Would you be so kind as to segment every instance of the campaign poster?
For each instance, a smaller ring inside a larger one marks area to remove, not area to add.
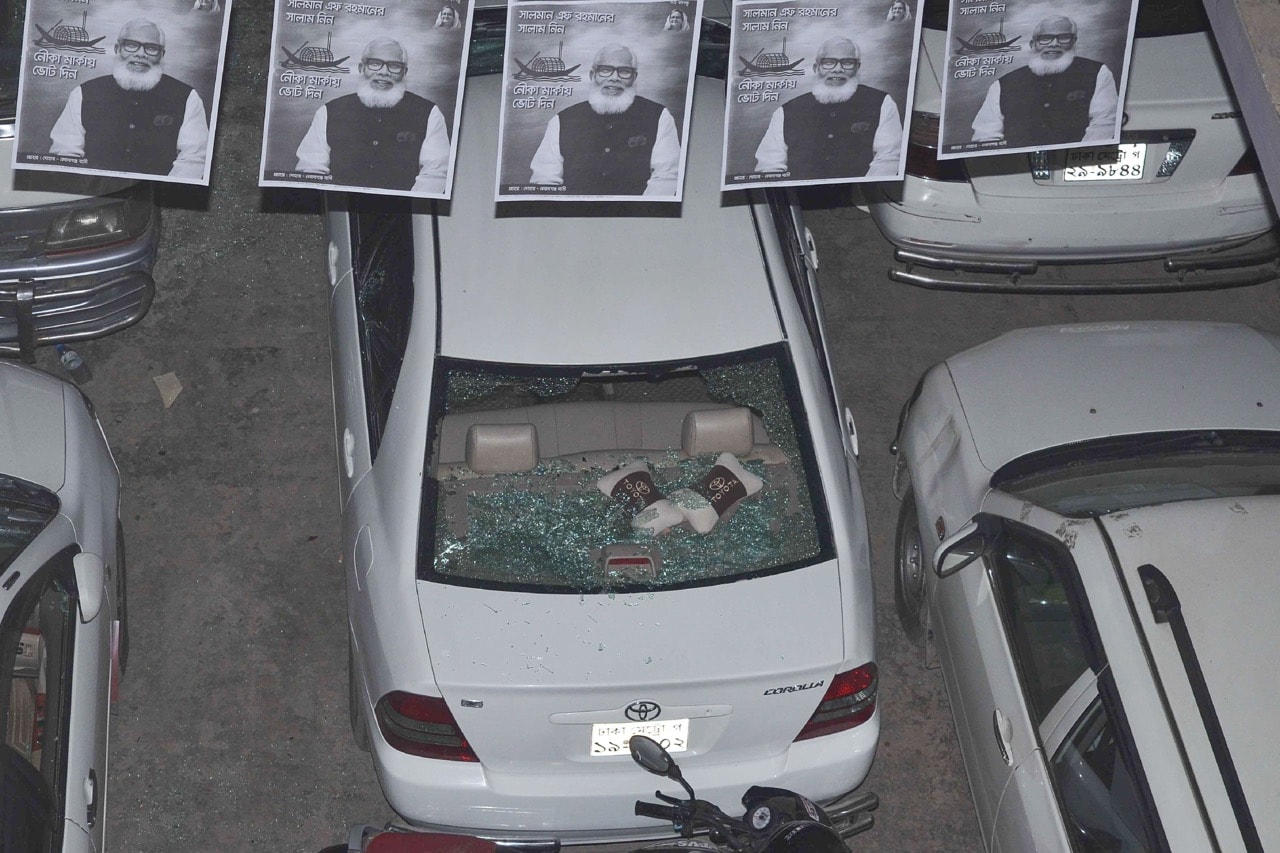
[[[28,0],[25,19],[13,161],[14,168],[126,177],[208,186],[231,0]]]
[[[373,0],[359,3],[342,0],[276,0],[259,184],[445,199],[451,194],[462,93],[473,9],[471,0]]]
[[[497,199],[681,201],[696,45],[701,19],[701,0],[534,0],[510,4],[507,21],[503,100],[501,105]]]
[[[746,0],[735,0],[733,5],[722,189],[730,190],[756,186],[787,186],[891,180],[903,177],[906,153],[904,143],[913,90],[920,39],[919,0]]]
[[[951,0],[943,81],[943,95],[938,160],[1032,151],[1113,145],[1120,141],[1124,99],[1138,0],[1079,0],[1063,2],[1028,2],[1024,0]]]

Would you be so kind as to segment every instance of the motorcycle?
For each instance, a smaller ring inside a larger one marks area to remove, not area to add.
[[[791,790],[754,785],[741,797],[745,812],[741,818],[732,817],[711,802],[699,799],[670,754],[656,741],[637,734],[630,739],[630,754],[635,762],[649,772],[678,783],[688,796],[684,799],[654,791],[659,803],[636,801],[635,815],[670,821],[679,838],[650,843],[634,849],[633,853],[726,853],[848,853],[847,839],[872,827],[879,802],[876,794],[849,792],[824,808]],[[561,849],[558,841],[496,842],[469,836],[418,831],[393,827],[383,830],[368,826],[355,826],[347,844],[326,848],[320,853],[501,853],[508,850],[529,853],[554,853]]]

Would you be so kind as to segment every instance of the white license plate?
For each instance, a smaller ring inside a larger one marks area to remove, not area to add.
[[[1143,143],[1135,143],[1106,148],[1071,150],[1066,152],[1063,174],[1064,181],[1092,181],[1139,180],[1143,178],[1147,145]]]
[[[639,734],[652,738],[671,753],[682,752],[688,750],[688,733],[689,721],[688,718],[646,722],[598,723],[592,725],[590,756],[599,756],[625,754],[629,752],[629,741],[632,736]]]

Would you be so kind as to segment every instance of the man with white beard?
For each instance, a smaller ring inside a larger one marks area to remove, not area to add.
[[[365,47],[359,66],[361,78],[357,92],[334,99],[318,109],[297,151],[297,171],[331,176],[335,185],[409,191],[415,193],[444,194],[450,155],[450,143],[443,113],[434,102],[406,90],[405,81],[408,68],[405,49],[395,40],[378,36]]]
[[[164,175],[181,179],[203,180],[208,144],[208,126],[203,101],[193,88],[163,73],[165,39],[163,31],[153,22],[139,17],[123,25],[114,47],[115,59],[113,73],[88,80],[73,90],[51,132],[50,154],[83,160],[88,167],[113,172]]]
[[[902,138],[902,119],[895,102],[887,93],[859,82],[860,49],[848,38],[831,38],[820,46],[812,68],[816,76],[812,91],[795,97],[776,109],[756,152],[756,173],[780,174],[791,180],[815,180],[870,177],[894,177],[898,173]]]
[[[1076,55],[1077,26],[1069,17],[1055,16],[1039,21],[1030,39],[1032,54],[1026,67],[1015,69],[991,84],[986,97],[972,124],[974,142],[1002,140],[1012,149],[1091,141],[1108,142],[1114,140],[1118,101],[1116,81],[1105,64]]]
[[[638,63],[633,51],[618,42],[603,46],[595,56],[589,76],[592,86],[588,100],[571,106],[552,117],[531,163],[531,184],[564,186],[567,195],[621,196],[626,195],[675,196],[680,160],[680,142],[673,116],[664,106],[636,94],[634,87],[638,76]]]

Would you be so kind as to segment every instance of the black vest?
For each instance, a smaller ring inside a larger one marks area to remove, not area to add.
[[[419,156],[434,103],[407,90],[397,105],[387,108],[367,108],[354,93],[327,103],[327,138],[330,149],[330,171],[336,184],[406,190],[411,190],[420,169]]]
[[[1096,86],[1101,63],[1093,60],[1076,57],[1064,73],[1038,76],[1025,67],[1006,74],[1000,81],[1000,106],[1004,119],[1004,136],[1009,147],[1028,147],[1081,141],[1089,123],[1089,108]]]
[[[564,109],[559,115],[559,144],[564,163],[563,182],[569,194],[598,195],[642,195],[651,175],[651,157],[663,106],[637,95],[631,107],[621,114],[598,115],[586,101]]]
[[[874,137],[879,126],[881,109],[887,93],[860,83],[849,101],[823,105],[810,93],[798,96],[783,104],[784,122],[784,140],[788,149],[787,160],[790,179],[812,180],[850,176],[861,177],[866,175],[874,155]]]
[[[89,167],[103,170],[167,175],[177,157],[177,144],[191,87],[167,75],[162,75],[158,84],[148,91],[132,91],[121,88],[110,74],[87,81],[81,85],[82,95],[81,118],[85,133],[85,156]]]

